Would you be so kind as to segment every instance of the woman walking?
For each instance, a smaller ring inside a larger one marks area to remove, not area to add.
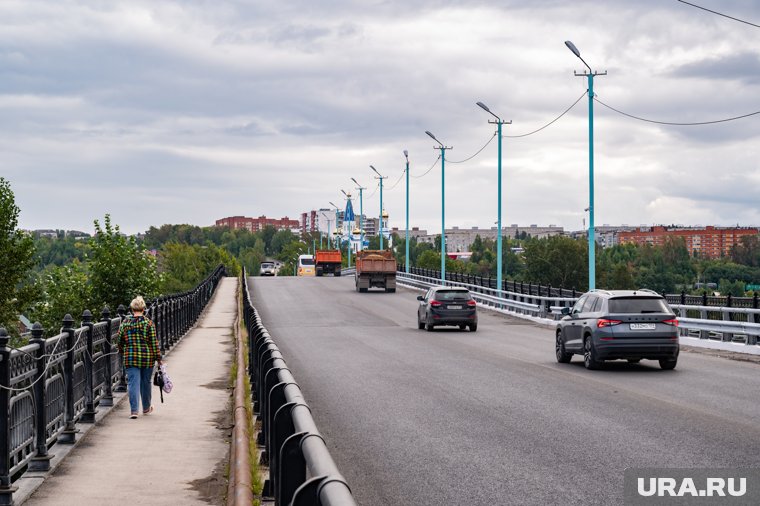
[[[126,316],[120,327],[118,335],[118,344],[119,350],[122,355],[127,375],[128,393],[131,411],[130,419],[137,419],[141,399],[143,414],[147,415],[153,411],[151,403],[151,393],[152,386],[151,377],[155,361],[162,364],[160,349],[154,323],[144,315],[146,304],[141,296],[138,296],[129,304],[133,314]]]

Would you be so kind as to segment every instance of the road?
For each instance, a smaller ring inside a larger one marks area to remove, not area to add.
[[[354,292],[352,277],[294,278],[252,278],[253,301],[301,387],[332,454],[360,505],[397,505],[622,504],[624,469],[645,467],[700,468],[760,467],[760,373],[760,365],[683,351],[676,371],[661,371],[657,362],[611,363],[602,371],[586,371],[577,355],[570,364],[555,363],[553,330],[482,309],[477,333],[441,328],[432,333],[416,329],[417,291],[400,288],[396,294]]]

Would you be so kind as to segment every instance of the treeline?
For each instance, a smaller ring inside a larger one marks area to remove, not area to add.
[[[648,288],[661,293],[675,293],[683,290],[688,293],[702,293],[702,289],[695,287],[714,283],[721,294],[737,296],[751,295],[752,291],[745,291],[746,285],[760,285],[760,240],[756,235],[743,238],[727,257],[716,259],[691,257],[682,238],[669,239],[662,247],[627,244],[603,249],[597,245],[596,256],[596,287],[603,289],[625,289]],[[588,288],[588,243],[586,239],[575,239],[564,236],[555,236],[543,239],[531,238],[524,240],[503,239],[502,247],[503,279],[576,289],[582,291]],[[471,246],[472,257],[467,261],[446,258],[446,271],[496,277],[496,241],[478,237]],[[413,237],[410,241],[410,265],[432,269],[440,269],[440,236],[433,244],[418,242]],[[396,237],[394,250],[400,264],[404,264],[405,247],[404,238]]]

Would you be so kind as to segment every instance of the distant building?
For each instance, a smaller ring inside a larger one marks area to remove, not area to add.
[[[253,218],[241,216],[236,216],[219,219],[215,221],[215,226],[220,227],[228,227],[232,229],[245,229],[254,232],[260,231],[267,226],[271,226],[278,230],[298,230],[300,226],[299,221],[284,217],[279,219],[269,218],[263,215],[257,218]]]
[[[422,229],[422,230],[417,227],[412,227],[409,231],[410,238],[415,238],[419,240],[420,237],[424,237],[428,235],[427,230]],[[391,234],[397,234],[401,239],[405,238],[406,233],[406,229],[404,228],[393,227],[391,230]]]
[[[733,246],[740,243],[742,237],[760,234],[759,228],[745,227],[720,227],[708,226],[703,228],[654,226],[652,227],[640,227],[628,232],[620,232],[618,236],[620,244],[632,243],[641,245],[648,244],[655,246],[662,246],[667,238],[683,238],[687,249],[692,256],[699,256],[709,258],[718,258],[729,254]]]
[[[446,230],[446,252],[463,252],[470,251],[472,244],[478,235],[482,239],[488,239],[497,240],[498,227],[492,227],[488,229],[473,227],[469,229],[461,229],[457,226]],[[502,228],[502,239],[529,236],[533,238],[544,238],[557,235],[562,235],[565,229],[552,225],[543,228],[533,224],[528,227],[522,227],[516,224],[512,224],[511,226]],[[417,241],[435,244],[435,238],[441,234],[431,234],[423,236],[419,236]]]

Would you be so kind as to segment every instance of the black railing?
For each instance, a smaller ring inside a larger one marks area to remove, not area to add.
[[[355,506],[355,502],[346,481],[339,472],[328,450],[323,438],[319,433],[300,389],[287,367],[282,355],[264,326],[258,313],[252,304],[245,273],[242,281],[244,293],[244,320],[249,336],[249,372],[255,411],[262,423],[258,443],[266,447],[261,459],[270,466],[270,478],[265,483],[263,496],[274,497],[276,505],[300,505],[327,504],[335,506]]]
[[[77,423],[93,423],[99,407],[113,406],[113,391],[126,391],[126,380],[120,355],[116,346],[119,326],[126,313],[124,306],[119,306],[117,317],[112,318],[108,308],[104,308],[99,321],[94,322],[90,310],[83,311],[81,327],[75,329],[72,315],[64,316],[61,334],[45,339],[40,323],[33,324],[31,343],[19,349],[13,349],[8,346],[10,339],[6,330],[0,327],[0,505],[13,505],[13,482],[27,471],[46,471],[50,469],[50,448],[57,444],[72,444],[76,441]],[[221,265],[193,290],[153,300],[146,313],[156,324],[163,352],[171,348],[195,322],[210,299],[220,279],[226,271]]]
[[[745,308],[759,308],[758,293],[751,297],[715,296],[708,296],[706,292],[701,295],[689,295],[684,292],[680,294],[665,294],[668,303],[675,304]],[[519,282],[512,280],[503,280],[501,290],[526,295],[577,298],[583,293],[572,288],[570,289],[529,283]],[[495,289],[497,288],[497,280],[489,276],[482,276],[446,271],[446,280]],[[427,269],[414,267],[410,267],[410,274],[418,275],[440,279],[440,270]]]

